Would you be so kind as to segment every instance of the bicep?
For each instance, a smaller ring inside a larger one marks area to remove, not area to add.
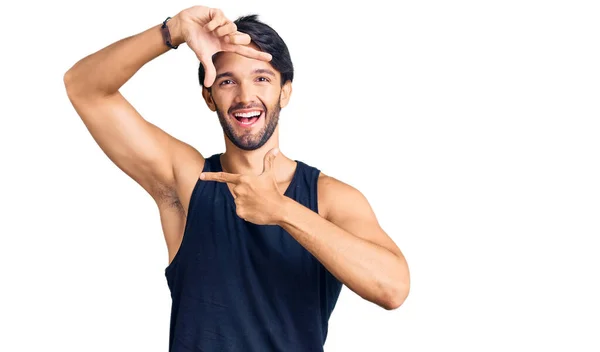
[[[72,104],[92,136],[101,149],[112,162],[154,196],[157,184],[170,184],[174,179],[172,161],[172,151],[180,142],[143,118],[136,109],[118,92],[109,96],[87,97],[70,97]]]
[[[325,175],[319,186],[319,198],[326,210],[325,218],[346,231],[358,237],[387,249],[396,255],[402,258],[402,253],[398,246],[380,225],[374,212],[369,202],[362,192],[351,186],[333,178]]]

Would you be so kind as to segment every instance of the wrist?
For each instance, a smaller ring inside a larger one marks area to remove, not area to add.
[[[276,222],[277,225],[282,226],[287,223],[289,223],[291,219],[290,215],[292,214],[293,210],[293,208],[296,202],[292,199],[286,196],[283,196],[283,198],[279,207],[277,208],[279,209],[277,217]]]
[[[172,45],[177,46],[185,42],[181,28],[181,20],[179,14],[166,21],[166,25],[168,28]]]

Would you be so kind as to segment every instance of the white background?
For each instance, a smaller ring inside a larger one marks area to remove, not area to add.
[[[599,259],[596,241],[600,232],[600,89],[599,12],[592,1],[496,1],[341,2],[219,1],[196,3],[187,1],[7,2],[2,5],[0,148],[2,167],[0,345],[0,351],[167,351],[170,299],[164,273],[168,258],[157,210],[150,196],[109,161],[92,139],[69,102],[63,86],[63,74],[78,60],[120,39],[138,33],[195,4],[219,7],[231,18],[254,12],[279,32],[289,46],[296,71],[292,101],[281,113],[281,151],[354,186],[366,194],[382,225],[402,249],[411,269],[412,288],[408,299],[398,310],[386,311],[344,289],[330,322],[326,351],[600,351]],[[145,118],[208,155],[224,150],[223,135],[216,116],[203,103],[196,75],[198,60],[185,44],[145,65],[121,90]]]

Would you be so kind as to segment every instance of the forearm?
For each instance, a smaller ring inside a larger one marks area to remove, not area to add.
[[[286,199],[283,208],[281,220],[278,224],[289,233],[305,248],[312,254],[339,280],[358,295],[387,309],[393,309],[400,305],[407,296],[409,282],[407,265],[404,259],[399,257],[385,248],[349,233],[311,210],[292,200]]]
[[[142,66],[171,49],[163,41],[160,27],[161,23],[138,34],[120,40],[80,60],[65,74],[64,81],[71,94],[81,95],[98,94],[108,95],[117,92]],[[177,19],[173,18],[166,24],[170,27],[171,37],[175,45],[183,43]]]

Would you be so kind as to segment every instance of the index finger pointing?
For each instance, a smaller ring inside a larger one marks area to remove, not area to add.
[[[200,179],[201,179],[205,181],[212,181],[232,183],[238,183],[240,175],[223,172],[204,172],[200,174]]]

